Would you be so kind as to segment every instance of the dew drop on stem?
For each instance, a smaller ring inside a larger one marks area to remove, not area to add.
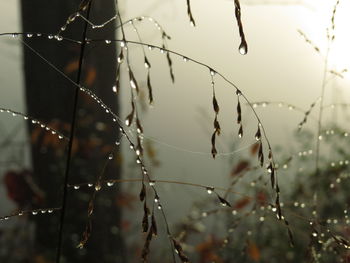
[[[248,51],[247,43],[244,41],[242,41],[239,47],[239,53],[242,55],[246,55]]]

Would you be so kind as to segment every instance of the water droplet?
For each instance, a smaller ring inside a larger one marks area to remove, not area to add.
[[[117,93],[117,86],[115,84],[112,88],[112,91],[115,93]]]
[[[48,35],[48,39],[53,39],[53,35]]]
[[[131,79],[130,82],[130,86],[134,89],[136,89],[136,85],[133,79]]]
[[[101,189],[101,185],[99,183],[95,185],[95,191],[100,191]]]
[[[30,38],[34,35],[32,33],[28,33],[26,36],[29,38]]]
[[[162,208],[162,207],[159,203],[157,207],[160,211]]]
[[[106,44],[110,44],[111,42],[111,40],[107,40],[106,38],[105,42]]]
[[[183,59],[184,62],[188,62],[189,59],[188,58],[184,56]]]
[[[32,211],[32,215],[37,215],[39,213],[36,211]]]
[[[247,44],[244,42],[242,42],[239,47],[239,53],[242,55],[246,55],[248,50]]]
[[[79,185],[75,185],[74,188],[76,190],[77,190],[81,187]]]
[[[155,186],[155,181],[149,181],[149,186]]]
[[[107,186],[112,187],[114,184],[114,182],[107,182]]]
[[[212,194],[214,190],[214,188],[212,187],[207,187],[206,190],[208,194]]]
[[[122,41],[121,40],[120,45],[122,48],[125,47],[125,41]]]
[[[113,153],[110,153],[108,157],[109,160],[112,160],[114,157]]]
[[[89,183],[88,186],[89,188],[93,186],[93,184]]]

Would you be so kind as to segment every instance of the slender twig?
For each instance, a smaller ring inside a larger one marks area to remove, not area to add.
[[[75,130],[76,116],[78,103],[79,93],[79,88],[75,86],[74,102],[72,116],[71,125],[71,129],[69,141],[65,172],[64,179],[63,191],[62,206],[61,214],[59,224],[59,228],[57,249],[56,258],[56,263],[60,262],[62,246],[64,223],[66,211],[67,202],[68,186],[67,187],[68,182],[71,163],[73,143],[74,136]],[[80,52],[77,77],[76,84],[80,85],[81,78],[82,72],[82,67],[86,43],[86,39],[88,23],[85,22],[82,38],[82,42]],[[87,17],[89,17],[91,9],[91,2],[89,2],[87,12]]]

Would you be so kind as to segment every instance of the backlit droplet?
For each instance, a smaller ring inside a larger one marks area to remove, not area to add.
[[[120,44],[121,47],[125,47],[125,42],[123,41],[121,41]]]
[[[81,187],[79,185],[75,185],[74,188],[76,190],[77,190]]]
[[[107,182],[107,186],[111,187],[115,184],[113,182]]]
[[[27,36],[29,38],[31,38],[33,35],[34,34],[28,33]]]
[[[151,186],[155,186],[155,181],[149,181],[149,185]]]
[[[50,209],[49,208],[48,213],[53,213],[53,211],[54,210]]]
[[[207,187],[206,190],[208,194],[212,194],[214,190],[214,188],[212,187]]]
[[[90,183],[89,182],[88,187],[92,187],[94,185]]]
[[[130,82],[130,86],[134,89],[136,89],[136,85],[133,79],[131,79]]]
[[[112,88],[112,91],[115,93],[117,93],[117,86],[115,84]]]
[[[106,38],[105,42],[106,44],[110,44],[111,42],[111,40],[107,40]]]
[[[111,160],[112,160],[114,156],[112,152],[110,155],[109,153],[108,159]]]
[[[32,215],[37,215],[39,213],[36,211],[32,211]]]
[[[247,45],[245,42],[242,42],[239,47],[239,53],[242,55],[246,55],[248,50]]]
[[[101,189],[101,185],[100,184],[96,184],[95,186],[95,190],[98,191],[102,190]]]
[[[162,208],[162,207],[159,203],[157,207],[160,211]]]

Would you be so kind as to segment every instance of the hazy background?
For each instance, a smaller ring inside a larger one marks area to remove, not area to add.
[[[145,1],[129,0],[121,2],[120,11],[124,21],[136,16],[145,15],[154,17],[172,38],[167,44],[170,49],[209,65],[235,83],[251,101],[283,101],[305,109],[320,96],[323,71],[323,59],[296,31],[300,29],[324,52],[326,44],[326,28],[329,24],[334,1],[241,1],[243,25],[249,48],[248,54],[243,56],[238,53],[239,39],[232,1],[192,0],[192,11],[198,27],[191,27],[186,12],[186,1]],[[250,109],[243,107],[244,138],[238,142],[236,118],[236,98],[234,89],[216,76],[216,93],[220,108],[219,119],[224,134],[217,139],[218,153],[236,152],[212,159],[210,140],[214,115],[212,108],[212,92],[208,70],[191,62],[185,63],[181,57],[172,56],[176,84],[172,84],[164,55],[145,49],[152,65],[151,72],[154,94],[154,106],[140,113],[145,130],[145,137],[152,141],[160,166],[151,168],[153,178],[184,181],[225,187],[233,160],[245,155],[254,138],[257,124]],[[0,37],[0,78],[1,86],[0,107],[26,112],[23,97],[21,42],[10,37]],[[294,152],[293,132],[304,115],[284,107],[271,106],[257,109],[273,148],[282,145],[286,151]],[[334,69],[339,71],[350,66],[350,38],[348,33],[350,2],[341,0],[336,18],[336,38],[329,60]],[[159,192],[167,203],[166,211],[171,215],[171,222],[178,220],[186,212],[192,200],[200,199],[204,193],[188,187],[169,185],[162,185]],[[0,0],[0,32],[20,32],[17,0]],[[333,78],[327,87],[325,104],[345,102],[349,99],[349,74],[345,74],[345,79]],[[5,114],[0,114],[0,132],[2,139],[19,127],[19,134],[13,140],[25,141],[25,124],[15,118]],[[145,84],[146,76],[141,48],[130,44],[132,66],[139,82]],[[146,21],[141,24],[136,23],[143,42],[161,45],[159,33],[151,23]],[[118,98],[121,106],[120,116],[124,118],[131,111],[127,78]],[[131,175],[133,159],[124,144],[124,161],[123,176]],[[0,161],[16,159],[19,153],[1,148]],[[0,214],[8,214],[13,208],[11,203],[1,203]],[[127,39],[138,40],[132,28],[125,26]],[[341,121],[343,117],[327,110],[325,116]],[[316,131],[315,121],[309,120],[305,127]],[[0,198],[4,201],[6,193],[0,184]],[[283,177],[293,176],[285,171],[280,180],[283,186]],[[26,156],[24,166],[31,166]]]

